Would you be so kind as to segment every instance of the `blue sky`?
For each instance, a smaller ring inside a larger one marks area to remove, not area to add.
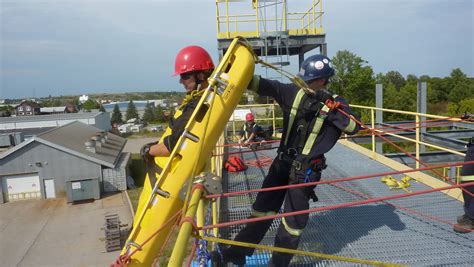
[[[177,78],[170,75],[173,71],[175,54],[183,47],[189,45],[201,45],[217,60],[217,48],[215,18],[215,0],[175,1],[152,0],[0,0],[0,41],[1,79],[0,98],[15,98],[112,92],[143,91],[184,91]],[[443,77],[448,76],[453,68],[459,68],[470,77],[474,77],[474,35],[473,0],[323,0],[324,15],[323,20],[328,46],[328,54],[331,58],[339,50],[346,49],[365,59],[376,73],[396,70],[403,74],[427,75]],[[288,5],[310,6],[311,0],[290,0]],[[296,63],[287,69],[296,74]]]

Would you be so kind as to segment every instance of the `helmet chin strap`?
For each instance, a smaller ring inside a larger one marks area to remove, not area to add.
[[[199,90],[197,91],[201,90],[201,86],[202,88],[201,83],[196,83],[194,90]]]
[[[192,75],[194,76],[195,83],[196,83],[193,89],[194,90],[198,90],[198,91],[202,89],[202,82],[203,84],[204,80],[199,79],[197,74]]]

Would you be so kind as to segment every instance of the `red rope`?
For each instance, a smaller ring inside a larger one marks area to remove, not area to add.
[[[386,204],[394,207],[397,209],[405,211],[411,214],[419,215],[419,216],[430,219],[436,222],[438,222],[452,226],[454,226],[454,224],[436,217],[432,216],[416,211],[415,210],[400,206],[394,204],[386,201],[381,201]],[[370,196],[367,195],[347,187],[342,186],[342,185],[333,184],[331,185],[343,190],[347,191],[355,195],[362,197],[366,199],[370,199]],[[463,228],[463,229],[470,230],[470,229]]]
[[[360,121],[341,109],[337,109],[339,112],[343,114],[350,119],[362,126],[368,129],[371,129],[372,133],[376,134],[376,135],[384,140],[388,143],[397,148],[404,153],[409,157],[418,162],[424,166],[429,167],[429,164],[426,163],[418,159],[412,155],[407,151],[379,133],[375,130],[370,128]],[[455,184],[453,182],[449,180],[449,178],[441,174],[437,171],[433,169],[432,171],[447,182],[451,184]],[[474,194],[462,187],[461,190],[467,194],[474,197]]]
[[[355,180],[364,179],[383,176],[390,175],[401,174],[415,172],[430,170],[437,168],[456,166],[461,165],[474,164],[474,161],[468,161],[466,162],[460,162],[434,166],[426,167],[415,169],[411,169],[399,171],[392,171],[373,174],[367,175],[355,176],[344,178],[332,180],[328,180],[315,182],[305,183],[289,185],[273,187],[257,189],[246,190],[242,191],[225,193],[219,194],[213,194],[205,196],[205,198],[215,198],[226,197],[251,193],[270,191],[301,187],[318,185],[323,184],[329,184],[348,181]]]
[[[164,251],[164,249],[167,245],[168,243],[171,239],[172,233],[174,232],[178,225],[177,222],[178,222],[178,218],[173,225],[171,231],[169,231],[167,236],[157,256],[157,258],[161,258],[162,255]]]
[[[196,250],[198,245],[197,243],[198,243],[197,239],[195,239],[195,243],[194,241],[190,256],[188,258],[186,265],[187,267],[191,266],[192,262],[193,257],[194,258]]]
[[[139,247],[142,247],[147,243],[155,236],[158,234],[174,220],[178,220],[181,213],[181,208],[180,210],[164,223],[164,225],[162,226],[156,231],[152,234],[140,244],[139,243]],[[140,250],[141,249],[136,248],[126,255],[120,255],[118,261],[122,259],[130,261],[131,256],[135,254],[136,252]],[[122,265],[117,265],[120,266]]]
[[[238,144],[235,144],[235,143],[233,144],[228,144],[220,145],[216,145],[216,147],[237,147],[242,145]],[[271,143],[278,142],[281,140],[269,140],[264,142],[266,142],[267,143]],[[256,141],[258,142],[249,142],[246,144],[259,144],[263,142],[260,141]]]
[[[409,193],[401,194],[393,196],[381,197],[371,199],[338,204],[330,206],[316,208],[304,210],[278,214],[246,219],[223,223],[219,223],[217,224],[204,226],[199,228],[199,230],[204,230],[209,229],[226,227],[239,224],[249,223],[272,219],[299,215],[341,208],[366,204],[388,200],[408,197],[418,195],[430,193],[452,189],[470,186],[474,186],[474,182],[457,185],[453,185],[439,188],[423,190]]]

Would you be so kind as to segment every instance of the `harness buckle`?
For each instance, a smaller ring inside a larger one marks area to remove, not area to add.
[[[302,133],[305,126],[303,125],[298,125],[297,130],[296,128],[296,133],[299,135]]]
[[[311,160],[310,165],[313,170],[323,170],[327,168],[326,162],[326,158],[324,156],[313,160]]]
[[[300,161],[294,160],[293,159],[292,165],[295,169],[296,170],[301,170],[302,168],[302,163]]]
[[[294,157],[298,155],[298,153],[296,149],[294,148],[288,148],[287,150],[287,154],[290,156]]]

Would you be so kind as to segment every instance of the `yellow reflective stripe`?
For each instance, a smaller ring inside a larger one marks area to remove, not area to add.
[[[247,140],[249,137],[247,131],[247,127],[245,122],[244,126],[243,131],[244,129],[244,136]]]
[[[343,131],[346,133],[350,133],[354,131],[356,127],[356,123],[355,122],[352,118],[353,118],[352,114],[349,119],[349,123],[345,129]]]
[[[289,121],[288,128],[287,126],[288,131],[286,134],[286,139],[285,137],[284,145],[286,145],[291,131],[292,125],[296,116],[298,108],[302,98],[305,93],[304,90],[300,89],[297,94],[293,102],[292,107],[290,112]]]
[[[282,220],[282,222],[287,232],[294,236],[301,236],[302,232],[303,232],[303,229],[296,229],[289,227],[287,223],[286,222],[285,217],[283,217]]]
[[[263,212],[257,211],[252,208],[251,216],[256,217],[261,217],[265,216],[274,215],[277,213],[273,211]]]
[[[465,182],[470,181],[474,181],[474,175],[469,175],[467,176],[460,176],[460,181]]]
[[[316,120],[315,124],[312,131],[305,144],[304,148],[302,152],[303,155],[308,155],[315,141],[324,122],[324,119],[323,119],[319,117]]]
[[[321,110],[320,112],[313,127],[312,131],[305,144],[304,148],[302,152],[303,155],[308,155],[310,152],[318,135],[326,117],[326,115],[321,115]],[[326,113],[329,111],[329,107],[325,105],[320,109]]]

